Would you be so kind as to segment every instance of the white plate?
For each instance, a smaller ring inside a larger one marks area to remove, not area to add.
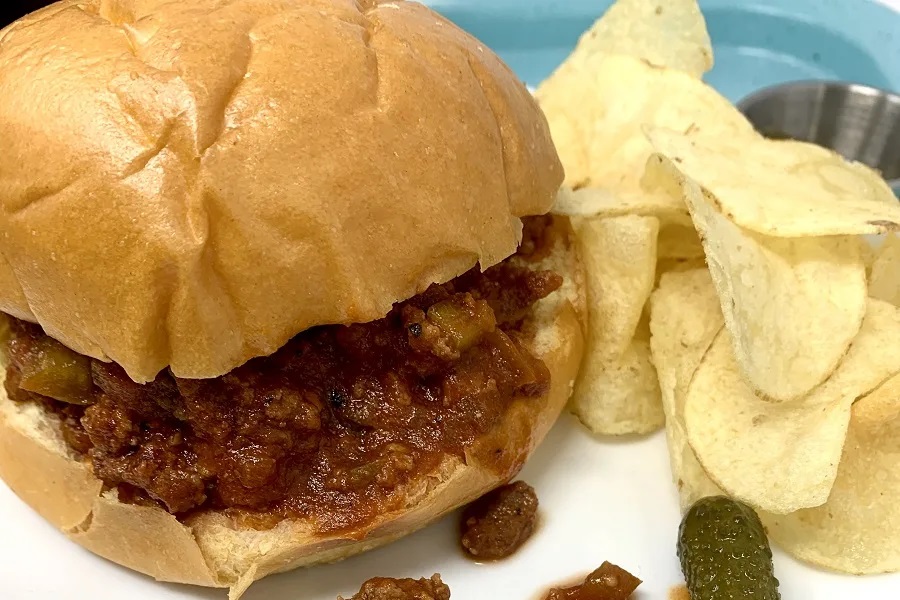
[[[670,477],[663,434],[630,441],[591,438],[571,417],[564,417],[523,472],[521,477],[536,487],[541,501],[541,525],[532,540],[512,559],[488,566],[469,563],[458,550],[457,515],[393,545],[338,564],[271,577],[251,587],[244,600],[334,600],[339,593],[350,597],[364,580],[374,576],[423,577],[439,571],[450,586],[455,600],[537,600],[551,584],[571,582],[609,559],[645,580],[636,598],[664,600],[681,578],[674,550],[680,514]],[[224,599],[224,591],[160,584],[94,556],[68,541],[17,499],[4,485],[0,487],[0,600],[64,599],[69,600],[155,600]],[[502,54],[516,67],[546,71],[573,45],[578,33],[609,2],[590,0],[434,0],[443,7],[473,8],[489,1],[493,18],[503,18],[504,10],[513,18],[522,18],[520,7],[529,6],[536,13],[529,23],[547,26],[546,14],[536,8],[574,13],[559,22],[566,27],[565,39],[545,52],[530,53],[519,36],[506,36],[510,48]],[[900,597],[900,575],[858,578],[827,573],[806,567],[776,551],[776,568],[784,600],[879,600]],[[865,0],[804,0],[847,10],[850,4],[866,5]],[[846,21],[845,33],[863,27],[859,22]],[[878,59],[890,64],[897,56],[889,51]],[[900,70],[886,69],[885,76],[895,82]],[[865,44],[882,44],[886,40],[873,35]],[[737,4],[726,0],[709,0],[703,4]],[[533,84],[546,73],[525,76]],[[882,0],[897,7],[900,0]],[[459,14],[472,19],[471,11]],[[484,31],[489,34],[497,21]]]

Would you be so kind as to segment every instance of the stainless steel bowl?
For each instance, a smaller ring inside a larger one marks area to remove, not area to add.
[[[761,133],[770,137],[780,137],[812,142],[834,150],[849,159],[861,162],[881,171],[896,194],[900,195],[900,95],[861,85],[838,82],[810,81],[789,83],[763,89],[738,102],[738,107]]]

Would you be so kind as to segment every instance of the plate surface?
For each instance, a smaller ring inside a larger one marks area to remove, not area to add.
[[[456,547],[456,516],[389,547],[338,564],[269,578],[250,589],[245,600],[334,600],[338,593],[349,597],[363,580],[373,576],[426,576],[440,571],[458,600],[537,600],[551,584],[572,581],[606,560],[616,562],[645,580],[637,599],[663,599],[680,578],[674,547],[679,517],[663,435],[631,440],[594,439],[570,417],[563,417],[521,476],[539,490],[543,520],[534,538],[512,560],[492,565],[475,565],[462,558]],[[701,0],[716,50],[716,66],[707,79],[734,101],[760,86],[789,79],[816,77],[847,79],[900,91],[900,11],[900,1],[848,0]],[[223,599],[224,592],[160,584],[99,559],[68,542],[0,485],[0,598],[7,600],[62,598],[74,600],[156,600]],[[536,85],[569,53],[578,37],[609,4],[609,0],[435,0],[430,3],[498,51],[528,84]],[[776,552],[776,566],[785,600],[836,600],[897,597],[900,575],[857,578],[816,571]]]

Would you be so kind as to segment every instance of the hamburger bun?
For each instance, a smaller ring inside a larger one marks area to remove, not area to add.
[[[0,222],[0,311],[41,325],[47,333],[82,355],[118,363],[137,382],[148,382],[165,367],[182,378],[217,378],[254,357],[271,354],[297,333],[316,325],[365,322],[384,316],[394,303],[461,274],[477,263],[484,269],[514,253],[521,235],[521,216],[547,213],[564,176],[545,119],[523,84],[491,51],[425,6],[400,0],[62,0],[0,31]]]
[[[75,542],[112,561],[164,581],[230,588],[232,600],[238,598],[252,582],[271,574],[303,566],[335,561],[392,541],[422,527],[512,478],[549,430],[569,398],[582,354],[583,279],[580,264],[566,240],[560,240],[544,266],[566,276],[566,287],[537,304],[534,317],[527,325],[530,350],[545,362],[552,375],[550,391],[543,397],[516,399],[504,419],[470,449],[464,460],[448,455],[438,469],[405,489],[406,508],[380,517],[364,529],[339,535],[318,536],[307,522],[284,520],[274,529],[262,531],[239,527],[220,512],[205,512],[183,523],[160,508],[123,504],[93,476],[90,465],[75,458],[62,439],[56,418],[35,404],[16,404],[0,392],[0,476],[22,499]],[[494,451],[505,449],[504,469],[498,470]]]
[[[149,382],[166,367],[178,378],[216,378],[256,357],[272,354],[299,333],[318,325],[362,323],[384,317],[393,305],[479,265],[483,270],[514,254],[522,237],[521,217],[548,212],[563,176],[545,119],[524,86],[491,51],[424,6],[399,0],[63,0],[0,31],[0,228],[0,311],[33,323],[77,353],[118,364],[138,383]],[[544,397],[515,398],[503,418],[460,457],[446,455],[438,468],[403,485],[404,506],[354,530],[322,535],[309,521],[288,518],[267,531],[243,526],[220,511],[202,509],[180,520],[156,505],[123,503],[65,443],[57,417],[37,403],[17,403],[0,393],[0,475],[19,496],[74,541],[105,558],[164,581],[230,588],[235,599],[256,579],[299,566],[337,560],[402,537],[513,477],[555,420],[570,394],[582,353],[583,279],[567,222],[556,220],[562,234],[540,266],[565,276],[563,288],[536,303],[519,334],[552,375]]]

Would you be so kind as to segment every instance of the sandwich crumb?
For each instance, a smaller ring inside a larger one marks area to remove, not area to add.
[[[359,592],[347,600],[450,600],[450,589],[441,579],[440,574],[434,574],[428,579],[423,578],[418,580],[410,579],[399,579],[376,577],[364,582]],[[337,600],[346,600],[340,595]]]

